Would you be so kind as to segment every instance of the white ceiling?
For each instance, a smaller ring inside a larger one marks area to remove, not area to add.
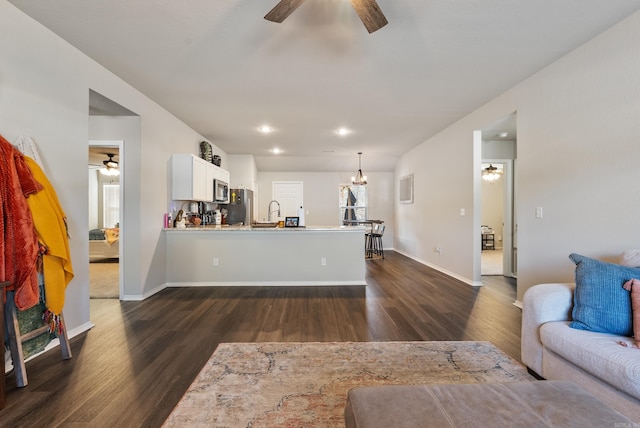
[[[640,0],[377,0],[390,24],[369,35],[347,0],[307,0],[280,25],[262,18],[279,0],[192,0],[184,1],[150,0],[121,1],[109,0],[10,0],[12,3],[170,111],[229,154],[254,154],[260,171],[336,171],[357,169],[357,151],[363,151],[362,164],[365,171],[392,170],[400,155],[640,8]],[[276,129],[271,135],[261,135],[255,129],[265,123]],[[339,137],[333,132],[342,125],[354,131],[346,137]],[[285,152],[276,156],[268,151],[276,146]]]

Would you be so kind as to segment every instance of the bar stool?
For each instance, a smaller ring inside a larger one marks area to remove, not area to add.
[[[384,255],[382,239],[385,229],[385,225],[378,223],[373,223],[371,232],[365,234],[365,239],[366,257],[371,258],[375,255],[381,255],[384,260]]]

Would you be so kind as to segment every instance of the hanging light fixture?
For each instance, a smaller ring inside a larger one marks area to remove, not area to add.
[[[118,162],[113,159],[114,154],[107,154],[108,159],[103,161],[104,167],[99,170],[104,175],[113,176],[117,176],[120,174]]]
[[[362,152],[358,152],[359,160],[359,168],[355,177],[352,177],[352,184],[357,185],[366,185],[367,183],[367,177],[363,175],[361,167],[361,158]]]
[[[491,164],[490,165],[482,170],[482,178],[486,181],[493,182],[499,179],[502,173],[502,170],[495,167]]]

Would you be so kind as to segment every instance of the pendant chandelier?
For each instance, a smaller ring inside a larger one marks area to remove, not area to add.
[[[355,177],[352,177],[352,184],[357,185],[366,185],[367,183],[367,177],[363,175],[361,167],[361,158],[362,152],[358,152],[359,160],[359,168]]]
[[[491,164],[490,165],[482,170],[482,179],[486,181],[493,182],[499,179],[502,173],[502,170],[495,167]]]

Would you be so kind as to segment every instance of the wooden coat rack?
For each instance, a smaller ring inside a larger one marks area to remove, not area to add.
[[[46,324],[29,332],[21,334],[17,316],[17,309],[14,302],[13,292],[8,292],[6,302],[4,306],[4,320],[6,324],[10,351],[17,387],[25,387],[28,383],[26,371],[24,354],[22,344],[25,342],[49,331],[49,326]],[[60,314],[60,320],[61,326],[59,334],[60,346],[63,360],[70,359],[72,355],[64,321],[62,314]],[[2,391],[4,394],[4,375],[2,381]],[[10,283],[1,283],[5,286]],[[3,327],[2,332],[5,332]]]

